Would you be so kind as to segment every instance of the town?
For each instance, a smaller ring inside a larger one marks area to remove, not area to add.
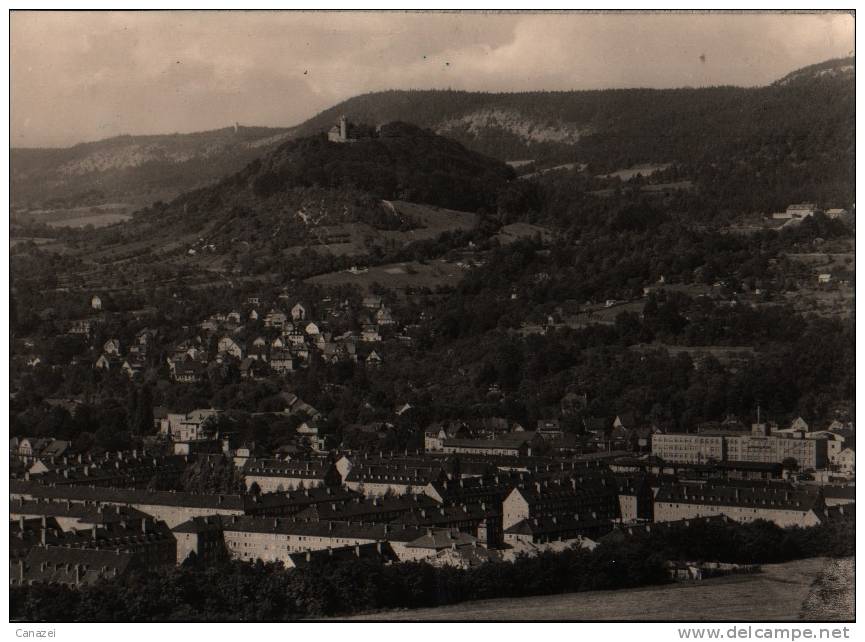
[[[69,120],[68,131],[36,117],[46,97],[67,109],[53,88],[27,104],[35,123],[19,121],[10,157],[9,436],[10,617],[16,621],[287,621],[335,618],[391,619],[842,620],[853,618],[856,492],[855,58],[845,49],[784,55],[773,64],[719,65],[716,51],[692,51],[641,76],[586,74],[573,43],[622,23],[639,43],[648,16],[617,13],[560,43],[565,56],[539,50],[531,71],[510,59],[501,84],[464,80],[513,47],[567,25],[594,24],[595,14],[309,13],[309,35],[294,24],[300,14],[191,12],[183,23],[168,10],[148,18],[121,14],[124,34],[106,45],[118,60],[154,60],[151,75],[123,66],[124,88]],[[471,40],[471,50],[428,51],[414,18],[440,25],[459,16],[446,33]],[[83,66],[114,64],[88,30],[106,17],[83,12],[71,38],[94,50]],[[144,55],[136,43],[161,42],[164,30],[189,45]],[[802,19],[817,33],[832,21],[823,16],[766,14],[779,25]],[[16,11],[13,21],[41,34],[43,16]],[[310,64],[303,56],[339,49],[340,64]],[[532,79],[549,59],[567,64],[540,84]],[[78,81],[98,93],[103,72],[95,67]],[[260,40],[272,43],[264,61],[245,58]],[[724,15],[728,23],[704,32],[724,34],[744,16]],[[417,40],[406,58],[390,49],[402,40]],[[687,15],[687,20],[710,26],[721,14]],[[43,56],[22,36],[20,58]],[[502,24],[503,42],[490,41],[491,24]],[[671,24],[686,14],[658,15]]]

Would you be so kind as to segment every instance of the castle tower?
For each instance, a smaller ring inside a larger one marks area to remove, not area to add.
[[[339,120],[340,134],[340,138],[345,142],[348,138],[348,122],[346,116],[342,115]]]

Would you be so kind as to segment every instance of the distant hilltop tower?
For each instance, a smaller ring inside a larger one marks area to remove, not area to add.
[[[339,119],[338,124],[333,126],[328,133],[328,140],[332,142],[342,143],[351,142],[355,142],[356,139],[350,138],[349,135],[350,124],[346,116],[342,115]]]
[[[239,123],[237,122],[235,122],[234,127],[234,133],[238,133],[239,127]]]

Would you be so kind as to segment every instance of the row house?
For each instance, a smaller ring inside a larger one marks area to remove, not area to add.
[[[513,489],[502,502],[503,526],[505,530],[523,520],[538,516],[562,514],[572,515],[577,514],[590,515],[594,519],[611,521],[620,519],[620,510],[617,484],[614,477],[606,473],[579,476],[561,480],[540,480],[523,484]]]
[[[138,566],[136,554],[113,550],[80,549],[52,546],[50,547],[33,547],[25,558],[13,563],[10,569],[10,586],[26,586],[36,584],[54,584],[76,588],[93,585],[102,581],[125,577]]]
[[[311,488],[280,493],[240,494],[193,493],[169,491],[151,491],[144,489],[129,489],[106,487],[74,486],[53,486],[40,484],[32,481],[10,480],[10,499],[17,499],[63,501],[129,506],[166,522],[170,528],[197,516],[216,515],[293,515],[313,504],[357,497],[357,492],[333,487]]]
[[[319,460],[294,460],[288,461],[272,459],[262,459],[250,458],[245,463],[241,471],[245,483],[248,490],[255,484],[263,492],[281,492],[289,490],[319,486],[340,486],[342,479],[332,462],[323,459]]]
[[[397,561],[419,561],[433,557],[442,550],[456,546],[472,545],[477,541],[468,534],[442,529],[420,529],[399,525],[332,521],[310,522],[292,518],[269,518],[228,517],[221,520],[225,551],[229,557],[244,561],[285,562],[289,555],[311,551],[318,551],[363,545],[389,544]],[[186,523],[179,528],[188,528]]]
[[[771,521],[782,527],[797,526],[804,527],[816,525],[825,520],[825,501],[819,488],[794,487],[784,484],[755,483],[751,485],[715,483],[699,484],[680,483],[661,487],[656,495],[654,507],[655,521],[660,522],[721,515],[741,523],[745,523],[759,519]]]

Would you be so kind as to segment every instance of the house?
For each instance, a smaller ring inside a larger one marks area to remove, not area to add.
[[[265,317],[264,322],[265,327],[282,329],[288,318],[286,314],[273,308]]]
[[[144,364],[137,360],[128,359],[123,361],[121,368],[121,371],[130,379],[137,379],[144,371]]]
[[[468,439],[471,435],[467,425],[460,421],[450,421],[452,422],[441,423],[437,422],[431,425],[426,429],[424,443],[425,450],[429,452],[442,451],[446,440],[451,439]]]
[[[174,441],[186,442],[212,438],[212,431],[209,427],[212,420],[220,415],[222,410],[211,409],[197,409],[187,413],[168,413],[166,417],[161,423],[160,432]]]
[[[102,310],[103,303],[101,298],[97,295],[93,295],[91,299],[91,308],[95,310]]]
[[[310,323],[306,325],[305,330],[306,334],[313,336],[320,335],[320,330],[318,326],[314,322],[310,322]]]
[[[319,429],[317,424],[311,421],[304,421],[298,426],[296,430],[298,434],[306,436],[317,436],[319,433]]]
[[[237,359],[243,359],[243,350],[231,337],[223,337],[218,341],[217,350],[218,354],[227,354]]]
[[[393,325],[395,321],[390,311],[387,307],[383,306],[375,313],[376,324],[381,325]]]
[[[379,366],[383,363],[383,359],[381,357],[374,349],[367,357],[365,360],[365,364],[368,366],[375,367]]]
[[[632,429],[636,427],[636,421],[633,413],[628,412],[616,416],[613,422],[613,428],[624,428],[628,430]]]
[[[552,520],[548,527],[554,529],[552,518],[557,517],[559,521],[575,518],[583,522],[581,534],[590,536],[599,534],[592,528],[611,529],[613,520],[620,519],[618,487],[613,476],[602,470],[587,468],[583,471],[575,471],[570,477],[557,479],[544,479],[519,484],[507,495],[502,504],[503,527],[507,541],[508,529],[525,521],[540,518]]]
[[[312,488],[322,486],[330,486],[337,487],[342,483],[342,478],[332,462],[324,459],[283,461],[285,460],[249,458],[244,464],[241,472],[248,490],[256,483],[260,492],[282,492],[302,488]]]
[[[120,369],[122,365],[122,360],[117,355],[107,354],[102,354],[97,360],[93,366],[98,370],[103,370],[107,371]]]
[[[36,584],[52,584],[78,588],[95,584],[101,581],[126,576],[136,565],[136,554],[113,549],[72,548],[63,546],[34,546],[25,558],[10,565],[10,584],[21,586]]]
[[[361,340],[364,342],[381,342],[381,335],[379,334],[378,327],[374,325],[365,325],[362,330],[361,335]]]
[[[252,309],[249,314],[248,317],[250,321],[257,321],[259,318],[259,314],[256,309]]]
[[[559,439],[563,437],[564,433],[560,426],[559,419],[542,419],[537,422],[536,433],[546,440]]]
[[[67,334],[80,335],[90,335],[93,330],[94,322],[89,319],[72,320]]]
[[[247,380],[261,378],[265,376],[267,371],[266,363],[262,360],[251,357],[247,357],[241,362],[239,367],[241,378]]]
[[[282,349],[276,349],[271,353],[270,362],[270,366],[273,371],[278,374],[285,374],[294,371],[294,359],[292,354],[290,351]]]
[[[185,383],[195,383],[203,380],[206,372],[206,366],[202,362],[191,360],[185,360],[174,364],[173,373],[173,377],[176,382]]]
[[[820,273],[817,275],[818,283],[825,284],[832,282],[831,281],[832,277],[831,273]]]
[[[791,423],[790,428],[792,431],[796,431],[809,432],[809,425],[800,415]]]
[[[119,339],[108,339],[103,345],[103,352],[108,355],[120,355],[120,343]]]
[[[235,311],[230,311],[226,316],[226,321],[238,325],[241,323],[241,316],[239,312]]]
[[[532,447],[537,445],[542,441],[541,437],[532,431],[524,431],[504,434],[492,439],[444,439],[441,450],[446,453],[520,457],[524,457],[531,454]]]
[[[372,310],[376,310],[382,307],[382,297],[377,295],[368,295],[363,298],[362,303],[363,307]]]
[[[849,214],[848,210],[844,209],[836,208],[827,209],[825,213],[828,218],[833,219],[844,218],[848,216]]]
[[[658,522],[722,515],[741,523],[762,519],[773,522],[782,527],[795,526],[803,527],[817,525],[825,520],[825,501],[819,488],[796,487],[775,482],[756,482],[742,483],[709,482],[700,484],[677,483],[660,487],[656,495],[654,509],[654,519]]]
[[[835,464],[838,467],[839,471],[851,477],[855,477],[855,451],[851,448],[848,447],[843,449],[835,458]]]
[[[305,345],[306,341],[306,337],[302,331],[297,329],[292,329],[291,331],[284,335],[285,339],[293,346],[300,346]]]
[[[268,515],[270,520],[276,515],[292,515],[317,502],[330,502],[356,497],[357,493],[330,487],[283,493],[263,493],[257,496],[246,494],[195,493],[109,487],[46,485],[32,481],[10,480],[10,500],[21,498],[80,503],[129,506],[165,522],[171,528],[194,517],[210,515]]]
[[[801,203],[799,204],[793,204],[789,205],[786,211],[789,217],[795,219],[803,219],[813,215],[819,211],[815,203]]]
[[[298,302],[291,308],[291,318],[295,321],[302,321],[306,319],[307,315],[307,311],[304,305]]]

